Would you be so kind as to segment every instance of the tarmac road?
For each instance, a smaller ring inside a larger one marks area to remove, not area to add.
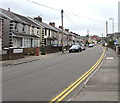
[[[53,55],[50,57],[43,58],[39,60],[31,62],[18,65],[3,67],[2,78],[2,100],[5,101],[48,101],[50,100],[60,92],[68,86],[72,82],[83,74],[94,65],[101,55],[103,51],[102,47],[99,45],[97,45],[92,48],[89,48],[85,51],[77,53],[69,53],[63,54]]]

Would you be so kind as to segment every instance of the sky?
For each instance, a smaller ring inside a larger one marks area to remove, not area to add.
[[[61,10],[62,8],[64,12],[63,16],[63,21],[64,28],[83,36],[87,35],[87,30],[89,30],[89,35],[95,35],[102,36],[103,33],[104,37],[106,35],[105,26],[106,20],[108,23],[108,33],[112,33],[113,32],[112,27],[112,20],[108,19],[110,18],[114,18],[114,31],[117,32],[118,32],[118,4],[119,0],[0,0],[0,8],[6,9],[6,11],[9,7],[11,11],[25,16],[35,17],[40,16],[42,17],[43,21],[44,22],[48,24],[50,23],[48,22],[55,22],[56,27],[60,26],[61,24]]]

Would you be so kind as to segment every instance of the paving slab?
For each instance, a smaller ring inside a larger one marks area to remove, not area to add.
[[[101,66],[97,71],[90,79],[87,83],[82,89],[81,92],[78,93],[76,97],[71,100],[74,101],[118,101],[118,56],[116,52],[114,50],[110,49],[106,52],[106,57],[103,62]]]
[[[56,52],[58,53],[50,53],[45,55],[33,56],[26,56],[23,58],[18,59],[14,60],[5,60],[0,62],[1,65],[2,63],[2,67],[13,65],[17,65],[30,62],[36,61],[44,58],[53,56],[54,55],[62,55],[62,53],[60,52]],[[64,51],[64,53],[63,54],[69,53],[67,52],[69,51]]]

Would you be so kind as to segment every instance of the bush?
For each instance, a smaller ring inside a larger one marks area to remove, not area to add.
[[[114,47],[114,40],[110,40],[112,41],[109,41],[109,47],[113,49]]]

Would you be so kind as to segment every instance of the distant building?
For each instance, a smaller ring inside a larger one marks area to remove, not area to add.
[[[120,41],[120,33],[116,33],[114,34],[107,34],[107,36],[108,40],[112,40],[114,37],[115,35],[115,39],[119,39]]]
[[[118,3],[118,32],[120,32],[120,0]]]
[[[94,36],[93,34],[92,39],[96,41],[100,41],[101,39],[99,36],[95,35]]]

